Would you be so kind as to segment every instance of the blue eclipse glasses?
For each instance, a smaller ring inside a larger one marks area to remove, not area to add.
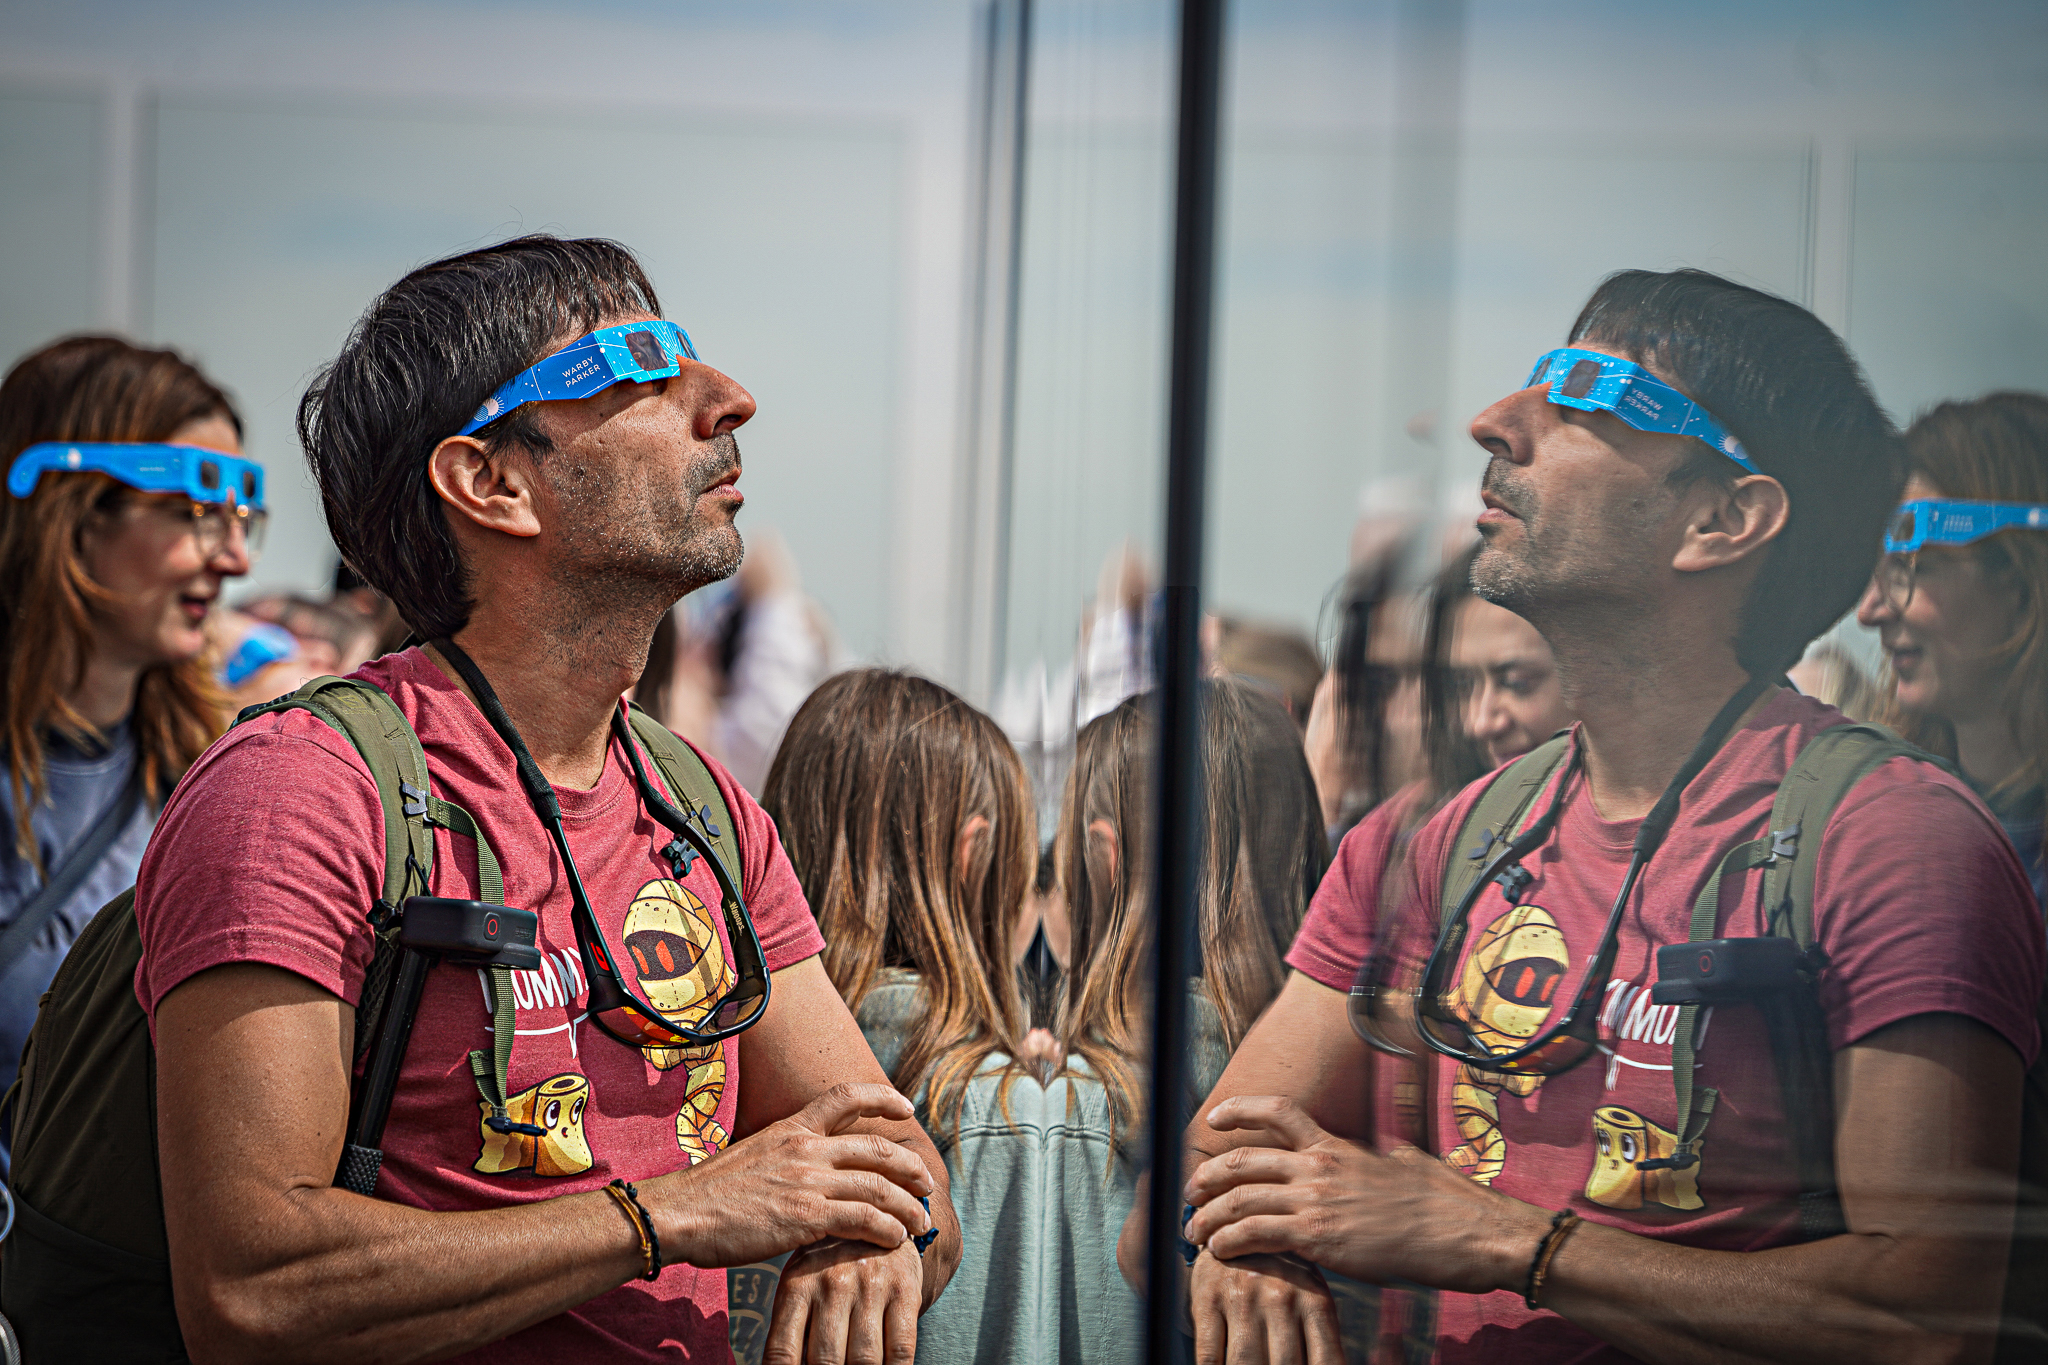
[[[1911,553],[1927,545],[1964,546],[2003,530],[2015,528],[2048,530],[2048,505],[1933,498],[1908,501],[1896,509],[1886,527],[1884,546],[1886,554]]]
[[[466,436],[526,403],[584,398],[620,382],[645,382],[676,376],[682,359],[698,360],[688,334],[674,322],[658,320],[615,325],[598,329],[525,370],[497,390],[457,434]]]
[[[1600,353],[1573,348],[1560,348],[1538,359],[1524,388],[1549,380],[1548,402],[1587,411],[1608,411],[1638,430],[1697,438],[1750,473],[1760,473],[1742,446],[1704,408],[1639,365]]]
[[[195,503],[223,503],[258,512],[264,508],[264,472],[260,465],[239,457],[195,446],[160,443],[90,443],[46,442],[30,445],[16,458],[9,471],[7,489],[16,498],[30,497],[43,473],[91,471],[106,474],[141,492],[188,495]]]

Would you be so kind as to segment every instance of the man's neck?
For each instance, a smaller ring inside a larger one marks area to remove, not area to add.
[[[1575,638],[1573,632],[1560,629],[1550,635],[1564,696],[1580,719],[1589,786],[1596,811],[1607,820],[1636,819],[1648,814],[1720,709],[1748,680],[1721,631],[1686,632],[1639,622],[1626,632],[1602,631]],[[1737,729],[1767,703],[1772,692],[1766,690],[1737,723]]]
[[[603,773],[613,715],[622,696],[638,682],[660,610],[619,607],[593,616],[581,602],[576,611],[554,610],[547,604],[523,601],[480,606],[454,639],[485,677],[541,771],[553,784],[586,791],[596,785]],[[476,697],[454,668],[430,649],[427,656],[474,701]],[[538,620],[573,622],[567,630],[536,626]]]

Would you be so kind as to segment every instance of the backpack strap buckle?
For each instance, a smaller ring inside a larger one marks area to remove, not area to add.
[[[1695,1149],[1698,1143],[1682,1143],[1676,1144],[1670,1157],[1643,1160],[1635,1163],[1635,1168],[1643,1171],[1664,1169],[1683,1170],[1698,1164],[1701,1158]]]
[[[501,1109],[496,1113],[484,1119],[485,1126],[498,1133],[537,1137],[545,1136],[547,1130],[531,1124],[511,1120],[505,1110]]]
[[[1518,862],[1510,865],[1495,878],[1509,904],[1519,904],[1519,897],[1529,884],[1535,880],[1534,875]]]
[[[660,850],[660,855],[670,862],[678,881],[688,877],[695,860],[701,856],[696,849],[680,839],[673,839]]]

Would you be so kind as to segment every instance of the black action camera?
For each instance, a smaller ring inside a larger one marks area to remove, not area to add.
[[[1770,936],[1697,941],[1660,947],[1657,951],[1658,979],[1652,990],[1652,1002],[1659,1005],[1710,1004],[1746,999],[1788,989],[1797,983],[1804,956],[1793,938]]]
[[[404,902],[399,937],[401,945],[414,950],[439,954],[444,960],[461,965],[509,967],[518,970],[538,969],[542,957],[537,946],[537,917],[534,912],[478,901],[413,895]]]

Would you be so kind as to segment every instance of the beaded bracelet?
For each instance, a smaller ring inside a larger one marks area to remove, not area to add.
[[[1540,1297],[1551,1262],[1569,1235],[1583,1220],[1566,1208],[1554,1214],[1549,1229],[1539,1243],[1531,1263],[1524,1295],[1525,1304],[1531,1311],[1541,1308]]]
[[[621,1179],[615,1179],[604,1187],[605,1191],[619,1206],[640,1238],[642,1255],[646,1269],[638,1278],[648,1281],[656,1280],[661,1273],[662,1263],[659,1241],[651,1217],[638,1200],[635,1186]]]

